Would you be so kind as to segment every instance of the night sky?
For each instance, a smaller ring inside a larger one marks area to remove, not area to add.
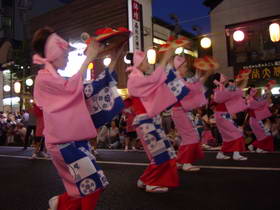
[[[204,0],[153,0],[153,16],[158,17],[170,23],[173,23],[169,16],[169,14],[174,13],[178,16],[181,23],[181,26],[185,29],[190,32],[195,33],[197,33],[192,30],[192,26],[197,25],[195,26],[199,26],[201,29],[202,33],[209,33],[210,31],[210,26],[209,11],[210,9],[202,4]]]

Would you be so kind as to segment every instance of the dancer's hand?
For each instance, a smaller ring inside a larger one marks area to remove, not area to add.
[[[199,80],[203,85],[205,82],[208,78],[208,77],[214,73],[214,70],[207,71],[203,71],[198,69],[196,69],[196,77],[200,79]]]
[[[90,43],[85,53],[87,57],[87,61],[88,60],[91,62],[97,57],[100,52],[101,54],[104,49],[104,45],[103,45],[100,43],[95,39],[93,39]]]
[[[171,59],[175,54],[175,50],[177,50],[173,47],[169,47],[168,49],[164,54],[160,62],[160,66],[164,67],[168,64]]]
[[[109,70],[112,72],[115,68],[117,63],[120,59],[124,53],[124,46],[127,44],[125,43],[121,45],[120,48],[115,48],[112,54],[111,53],[112,61],[109,66]]]

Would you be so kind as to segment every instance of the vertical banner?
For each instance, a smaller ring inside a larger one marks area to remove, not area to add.
[[[134,0],[128,0],[128,12],[129,26],[129,30],[133,32],[133,36],[131,36],[129,43],[130,46],[129,47],[130,52],[132,52],[135,50],[143,50],[144,46],[143,39],[143,15],[142,6],[138,1]]]

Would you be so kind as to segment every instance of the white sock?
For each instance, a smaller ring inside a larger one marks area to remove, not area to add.
[[[233,156],[241,156],[239,152],[237,151],[236,150],[233,154]]]
[[[221,150],[220,152],[219,150],[218,155],[220,155],[224,156],[224,154]]]

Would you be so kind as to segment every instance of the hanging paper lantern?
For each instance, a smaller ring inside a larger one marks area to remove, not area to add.
[[[279,42],[280,40],[280,27],[278,23],[273,23],[269,26],[269,30],[271,41],[274,42]]]
[[[148,63],[151,64],[155,64],[156,62],[156,51],[153,49],[149,49],[147,52]]]
[[[210,38],[206,37],[205,37],[201,39],[200,43],[201,47],[206,49],[210,47],[211,47],[211,45],[212,43]]]
[[[20,93],[21,89],[21,83],[19,82],[15,82],[14,85],[14,89],[15,93]]]
[[[233,38],[236,42],[240,42],[244,40],[245,36],[244,32],[240,30],[238,30],[233,33]]]

